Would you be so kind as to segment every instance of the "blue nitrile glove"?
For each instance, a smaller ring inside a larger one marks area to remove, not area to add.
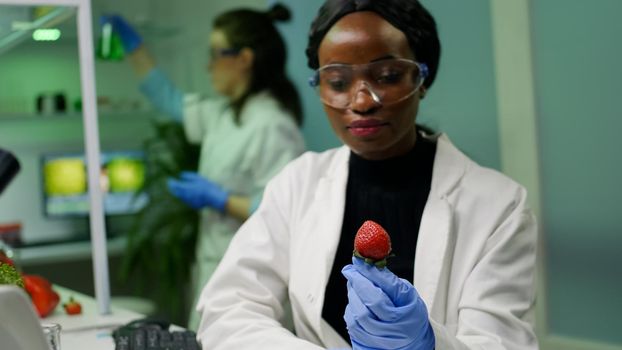
[[[131,53],[142,44],[142,38],[132,26],[122,17],[118,15],[111,14],[107,15],[102,15],[100,18],[100,23],[102,26],[107,23],[111,24],[114,32],[118,34],[120,38],[125,52],[127,53]]]
[[[200,209],[208,206],[224,212],[229,195],[227,191],[223,189],[218,185],[194,172],[182,172],[179,179],[168,179],[167,184],[170,192],[176,197],[194,209]]]
[[[399,278],[387,268],[378,268],[357,257],[352,257],[353,264],[345,266],[342,270],[342,274],[347,278],[348,297],[349,301],[345,311],[344,317],[354,350],[369,350],[373,349],[398,350],[430,350],[435,348],[435,338],[428,317],[427,308],[412,284],[405,280]]]

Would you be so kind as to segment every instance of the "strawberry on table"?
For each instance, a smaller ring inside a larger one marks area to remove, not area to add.
[[[82,310],[81,304],[77,301],[71,295],[68,302],[63,304],[65,311],[68,315],[74,315],[81,314]]]
[[[381,268],[385,267],[387,262],[386,259],[391,252],[391,241],[389,235],[383,227],[377,223],[371,220],[367,220],[362,225],[357,232],[354,242],[354,250],[353,255],[363,259],[367,262]]]

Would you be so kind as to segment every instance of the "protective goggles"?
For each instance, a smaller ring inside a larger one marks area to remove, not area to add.
[[[241,49],[237,48],[210,48],[209,53],[208,51],[208,56],[211,61],[213,61],[223,57],[229,57],[238,55],[240,53]]]
[[[320,67],[309,80],[309,84],[314,87],[322,102],[329,106],[340,109],[348,109],[359,92],[367,92],[376,104],[386,106],[400,102],[412,96],[421,86],[429,73],[428,68],[425,64],[406,59],[386,59],[361,65],[331,64]]]

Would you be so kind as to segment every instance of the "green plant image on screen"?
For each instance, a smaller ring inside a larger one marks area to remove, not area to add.
[[[59,153],[55,154],[47,154],[42,157],[42,174],[44,201],[44,211],[47,216],[87,216],[89,212],[89,203],[87,173],[87,168],[84,155],[76,153]],[[148,203],[148,196],[142,189],[145,182],[146,170],[144,155],[141,151],[114,151],[114,152],[101,152],[100,177],[100,188],[103,194],[103,206],[105,215],[123,215],[136,213]]]

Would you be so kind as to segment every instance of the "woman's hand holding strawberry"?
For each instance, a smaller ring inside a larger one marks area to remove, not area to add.
[[[349,302],[346,308],[344,317],[354,350],[384,349],[389,350],[434,350],[435,338],[429,320],[426,306],[411,283],[396,276],[386,267],[386,259],[391,254],[391,240],[385,229],[374,221],[368,220],[359,229],[355,238],[352,264],[344,267],[341,272],[347,279],[348,298]]]
[[[399,278],[387,268],[379,268],[357,257],[352,257],[353,264],[345,266],[342,272],[347,279],[348,297],[349,303],[345,311],[344,317],[354,350],[380,349],[421,350],[430,350],[435,348],[435,338],[428,317],[427,308],[412,284],[405,280]]]

